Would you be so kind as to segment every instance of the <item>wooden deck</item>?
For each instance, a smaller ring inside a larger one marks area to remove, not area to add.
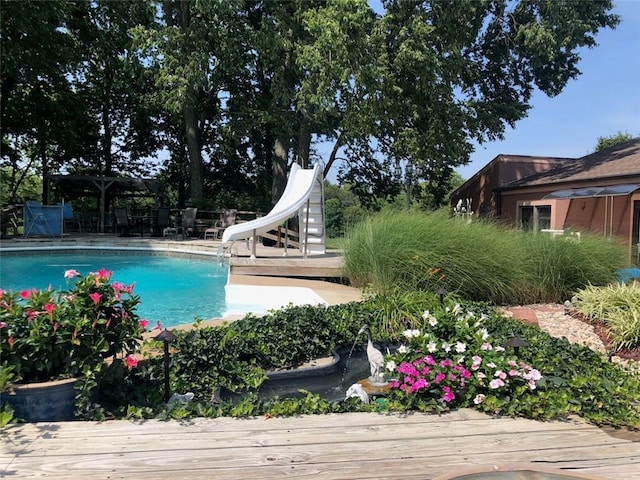
[[[586,478],[629,480],[640,478],[640,443],[614,437],[577,419],[564,422],[540,422],[523,419],[495,419],[471,410],[465,409],[441,416],[417,414],[407,416],[359,413],[307,416],[295,418],[213,419],[197,419],[181,422],[144,421],[136,423],[125,421],[26,424],[8,427],[2,434],[0,454],[0,478],[103,479],[230,479],[312,478],[329,479],[424,479],[437,478],[474,467],[486,470],[507,470],[520,468],[556,470]]]
[[[303,258],[299,256],[293,257],[259,257],[254,259],[246,257],[233,257],[229,258],[230,274],[261,276],[295,277],[302,278],[339,278],[344,276],[343,269],[343,265],[340,256],[325,254],[327,255],[310,256]]]

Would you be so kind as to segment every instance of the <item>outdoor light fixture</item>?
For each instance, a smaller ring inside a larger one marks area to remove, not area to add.
[[[572,306],[572,304],[570,300],[566,300],[564,303],[564,313],[565,315],[569,315],[570,314],[570,310]]]
[[[444,295],[445,297],[448,293],[448,291],[443,287],[442,287],[438,289],[436,293],[439,295],[440,299],[440,303],[443,304],[444,302]]]
[[[177,337],[174,333],[170,331],[165,328],[165,329],[156,336],[155,339],[163,342],[164,352],[164,399],[166,403],[170,397],[169,367],[170,365],[169,344],[177,339]]]
[[[519,350],[521,347],[525,347],[529,346],[528,342],[519,337],[512,337],[507,343],[508,346],[513,347],[515,355],[518,356],[519,354]]]

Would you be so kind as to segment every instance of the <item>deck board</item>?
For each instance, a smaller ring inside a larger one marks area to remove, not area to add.
[[[5,432],[0,453],[0,477],[17,478],[113,479],[117,478],[156,479],[194,479],[303,478],[307,477],[329,479],[356,478],[431,478],[471,466],[528,465],[582,473],[608,479],[636,480],[640,471],[640,443],[608,436],[605,432],[578,419],[549,422],[507,418],[492,418],[474,411],[465,409],[443,415],[390,415],[359,413],[307,416],[297,418],[213,419],[195,419],[191,421],[156,421],[64,422],[52,424],[27,424],[8,427]]]

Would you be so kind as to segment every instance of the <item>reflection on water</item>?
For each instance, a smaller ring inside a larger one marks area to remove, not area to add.
[[[345,399],[347,389],[353,384],[369,375],[369,365],[365,351],[355,349],[350,358],[348,352],[340,355],[340,359],[332,372],[319,375],[311,374],[295,378],[289,378],[265,381],[258,392],[261,399],[282,398],[298,398],[302,397],[298,390],[305,390],[319,395],[324,399],[331,401],[340,401]],[[242,395],[236,395],[225,392],[222,397],[226,399],[239,399]]]

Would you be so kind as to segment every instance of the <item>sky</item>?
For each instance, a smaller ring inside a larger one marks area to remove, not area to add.
[[[615,135],[619,132],[640,136],[640,0],[616,0],[614,12],[621,16],[621,22],[615,30],[607,29],[600,31],[596,38],[598,46],[579,50],[582,59],[578,66],[582,74],[570,81],[558,96],[550,98],[537,90],[532,97],[528,117],[516,123],[515,128],[506,127],[503,140],[477,145],[469,164],[455,169],[465,179],[470,178],[499,154],[568,157],[580,157],[592,152],[596,145],[598,137]],[[318,150],[320,154],[328,158],[332,145],[326,145],[326,153],[321,145]],[[327,178],[333,182],[337,169],[335,165]],[[382,11],[378,0],[370,0],[373,8]]]
[[[619,131],[640,137],[640,0],[617,0],[614,12],[621,16],[621,22],[615,30],[605,29],[596,36],[597,47],[581,50],[582,61],[577,65],[582,73],[578,78],[571,80],[558,96],[551,98],[537,91],[533,96],[528,117],[516,123],[514,130],[507,126],[503,141],[490,142],[477,147],[471,158],[471,163],[456,170],[467,180],[499,154],[511,154],[541,156],[580,157],[592,152],[596,145],[598,137],[616,135]]]

